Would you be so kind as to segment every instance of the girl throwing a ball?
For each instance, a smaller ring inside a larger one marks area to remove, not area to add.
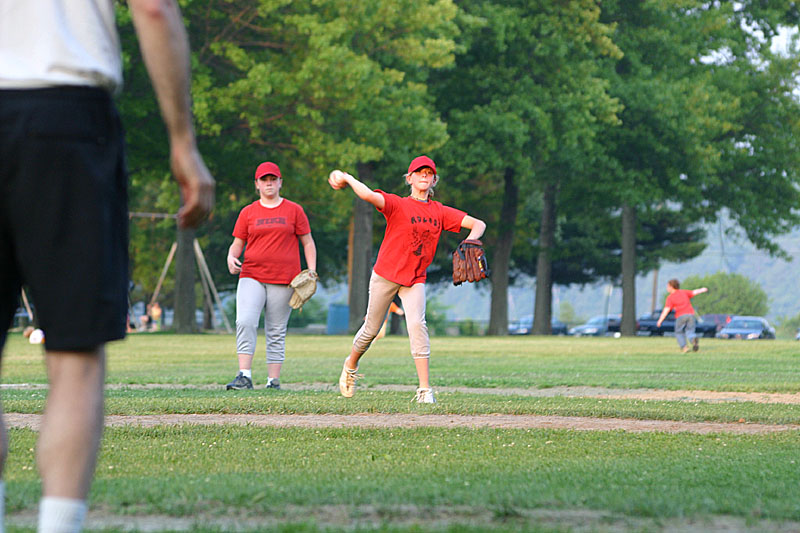
[[[336,170],[331,173],[328,181],[332,188],[339,189],[349,186],[357,196],[373,205],[387,220],[386,230],[370,280],[368,305],[365,321],[355,336],[351,352],[344,363],[339,382],[340,392],[345,397],[353,397],[355,390],[359,361],[377,335],[395,294],[401,298],[405,315],[411,350],[419,381],[415,399],[418,403],[436,403],[429,381],[430,342],[425,317],[425,284],[427,267],[431,264],[442,231],[459,232],[463,228],[470,230],[467,239],[479,239],[487,228],[484,222],[461,211],[431,199],[438,180],[435,163],[428,156],[420,156],[412,160],[404,177],[411,193],[404,198],[378,189],[373,190],[349,174]]]

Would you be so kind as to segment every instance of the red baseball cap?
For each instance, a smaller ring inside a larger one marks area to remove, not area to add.
[[[255,175],[256,180],[265,175],[274,175],[280,178],[282,177],[280,170],[277,164],[270,162],[262,162],[257,168]]]
[[[436,167],[434,161],[430,158],[426,156],[419,156],[414,158],[410,164],[408,170],[408,175],[419,169],[425,167],[430,167],[436,175]]]

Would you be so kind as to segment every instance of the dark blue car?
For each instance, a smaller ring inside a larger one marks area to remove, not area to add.
[[[746,340],[769,339],[775,339],[775,330],[765,318],[757,316],[734,316],[729,323],[716,334],[716,337],[722,339],[737,339]]]

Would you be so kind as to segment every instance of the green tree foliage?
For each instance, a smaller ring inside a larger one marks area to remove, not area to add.
[[[129,248],[131,260],[130,271],[144,298],[149,299],[155,289],[159,276],[172,244],[176,239],[176,224],[174,219],[157,215],[177,212],[179,205],[178,191],[169,169],[169,153],[166,133],[148,75],[139,51],[138,43],[127,6],[119,6],[117,10],[123,60],[124,90],[117,103],[125,129],[128,148],[128,167],[130,174],[129,201],[130,211],[134,213],[153,213],[157,216],[135,216],[131,218]],[[162,294],[171,295],[174,285],[174,276],[167,276],[162,289]],[[214,171],[213,161],[208,164]]]
[[[532,265],[518,265],[520,257],[527,260],[530,254],[514,254],[511,247],[519,242],[529,248],[535,245],[531,228],[537,224],[539,214],[527,209],[526,200],[533,197],[539,201],[544,187],[585,177],[591,165],[593,139],[603,127],[616,122],[617,103],[607,95],[607,82],[598,75],[597,57],[617,54],[618,50],[609,38],[610,28],[598,22],[599,8],[595,2],[586,0],[534,3],[518,1],[504,2],[473,0],[458,3],[466,14],[460,19],[463,30],[462,51],[456,56],[456,66],[432,81],[438,105],[448,123],[451,140],[441,151],[450,173],[446,176],[447,196],[457,199],[456,205],[469,206],[470,213],[486,221],[489,229],[485,239],[494,258],[490,331],[498,335],[507,331],[506,297],[509,275],[516,271],[531,271]],[[544,320],[549,328],[549,307]]]
[[[287,327],[294,328],[301,328],[313,324],[325,324],[328,311],[318,299],[311,299],[303,306],[302,310],[292,310]]]
[[[768,298],[766,293],[759,284],[740,274],[719,272],[704,277],[690,276],[681,282],[681,289],[693,289],[707,286],[709,292],[695,296],[692,300],[693,305],[699,314],[714,313],[737,315],[746,315],[765,316],[769,311]]]
[[[602,205],[603,200],[593,200],[591,187],[587,185],[582,191],[577,187],[570,191],[562,190],[554,250],[552,255],[554,284],[590,284],[604,279],[619,284],[621,248],[620,221],[621,213]],[[680,262],[694,258],[706,248],[705,239],[706,231],[691,218],[679,210],[662,207],[639,213],[636,236],[637,274],[645,274],[665,261]],[[528,233],[526,237],[532,240],[536,237]],[[534,245],[528,253],[537,251]],[[531,264],[535,264],[535,259],[530,258]],[[536,275],[535,269],[528,274]],[[520,246],[520,255],[524,248]]]
[[[724,135],[716,139],[715,145],[720,153],[718,174],[704,185],[703,197],[708,199],[708,209],[724,210],[738,225],[738,229],[758,248],[783,258],[789,257],[775,242],[775,237],[787,233],[800,224],[800,100],[797,96],[800,76],[800,49],[795,35],[786,54],[778,56],[770,50],[770,41],[776,34],[778,24],[796,25],[799,17],[797,2],[769,2],[769,9],[757,2],[747,3],[740,11],[734,11],[733,23],[751,24],[765,35],[762,41],[745,32],[740,32],[711,69],[714,83],[721,89],[729,105],[733,127]]]
[[[355,163],[377,162],[377,176],[397,184],[410,155],[435,148],[447,139],[446,127],[434,110],[425,82],[430,72],[453,61],[456,6],[449,0],[358,2],[327,0],[310,3],[275,0],[185,1],[181,3],[193,50],[193,100],[201,148],[218,183],[216,212],[199,236],[218,286],[231,288],[236,280],[227,273],[224,259],[235,219],[241,207],[254,200],[253,171],[259,162],[270,159],[280,164],[284,177],[283,196],[301,203],[308,214],[320,256],[319,269],[324,280],[341,279],[346,271],[347,229],[351,204],[349,195],[333,193],[326,184],[327,173],[336,166],[354,171]],[[156,106],[141,63],[127,10],[122,8],[119,15],[126,60],[125,74],[128,86],[120,101],[131,144],[132,211],[176,212],[179,200],[168,173],[167,148]],[[152,288],[174,235],[173,222],[140,220],[132,226],[133,277]]]
[[[792,317],[778,317],[776,325],[777,335],[780,339],[782,337],[794,339],[799,332],[800,334],[800,312],[798,314]]]
[[[578,317],[573,306],[568,302],[564,301],[559,304],[558,313],[558,319],[565,323],[569,326],[573,326],[579,324],[583,321],[582,318]]]
[[[623,270],[623,281],[662,262],[688,259],[702,251],[700,223],[713,221],[724,211],[754,245],[780,255],[773,238],[799,223],[800,107],[796,94],[800,55],[796,40],[783,57],[772,54],[767,43],[781,25],[797,25],[798,3],[785,0],[642,2],[577,0],[540,2],[471,0],[382,0],[376,2],[260,0],[181,0],[193,50],[193,97],[201,148],[218,182],[217,210],[198,235],[218,288],[233,288],[236,279],[227,273],[224,258],[238,211],[254,199],[253,169],[266,158],[280,164],[285,176],[283,194],[306,208],[320,254],[319,269],[325,281],[344,279],[352,195],[332,193],[324,182],[330,168],[371,168],[375,185],[391,192],[406,193],[401,176],[410,157],[424,152],[432,155],[443,170],[438,199],[488,221],[487,246],[498,282],[498,296],[517,271],[549,277],[538,265],[549,265],[550,279],[536,292],[549,302],[536,319],[548,323],[551,283],[586,283],[601,278],[619,279],[621,257],[634,257]],[[175,213],[180,200],[169,171],[166,139],[128,14],[123,2],[118,10],[127,87],[118,101],[130,144],[131,211]],[[132,278],[151,295],[175,235],[174,220],[144,217],[131,220]],[[449,254],[456,242],[445,236],[430,275],[432,282],[449,274]],[[623,212],[635,233],[628,249],[621,247]],[[173,291],[173,275],[167,275],[162,294]],[[374,237],[380,238],[382,219],[378,217]]]
[[[305,3],[301,2],[241,0],[215,3],[209,10],[206,2],[191,2],[189,13],[200,73],[195,107],[202,132],[223,152],[232,152],[238,172],[220,177],[220,196],[232,198],[226,230],[242,205],[243,185],[260,159],[274,159],[289,177],[283,181],[286,196],[301,203],[309,215],[320,254],[319,269],[324,279],[341,278],[346,270],[347,230],[352,202],[349,195],[332,193],[325,180],[330,169],[338,167],[354,172],[356,163],[406,164],[410,153],[431,149],[446,140],[445,126],[433,112],[425,83],[428,71],[452,61],[455,6],[448,0],[402,2],[398,0],[363,3],[334,0]],[[403,166],[392,166],[395,177]]]
[[[776,59],[769,51],[769,39],[776,34],[778,25],[795,23],[798,15],[795,2],[752,2],[652,1],[636,2],[603,2],[603,21],[615,24],[614,42],[624,51],[624,59],[607,67],[612,93],[625,105],[621,127],[609,131],[604,138],[608,159],[607,174],[617,186],[607,191],[634,230],[645,214],[666,204],[675,207],[687,221],[713,221],[727,208],[755,246],[780,254],[773,238],[797,223],[796,207],[800,201],[796,141],[798,121],[786,118],[798,116],[798,100],[791,95],[797,86],[798,56],[795,48],[788,59]],[[636,259],[636,239],[622,233],[623,285],[623,332],[631,332],[635,314],[633,294],[637,260],[625,262],[624,257]]]

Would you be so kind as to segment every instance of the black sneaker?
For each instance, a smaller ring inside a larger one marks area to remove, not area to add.
[[[279,379],[277,378],[272,378],[274,379],[270,379],[265,387],[267,389],[281,390]]]
[[[696,352],[699,350],[699,341],[697,337],[694,337],[692,341],[693,347],[692,345],[692,350]]]
[[[242,372],[239,372],[232,382],[228,383],[226,386],[226,390],[234,390],[253,389],[252,381],[249,377],[244,376]]]

